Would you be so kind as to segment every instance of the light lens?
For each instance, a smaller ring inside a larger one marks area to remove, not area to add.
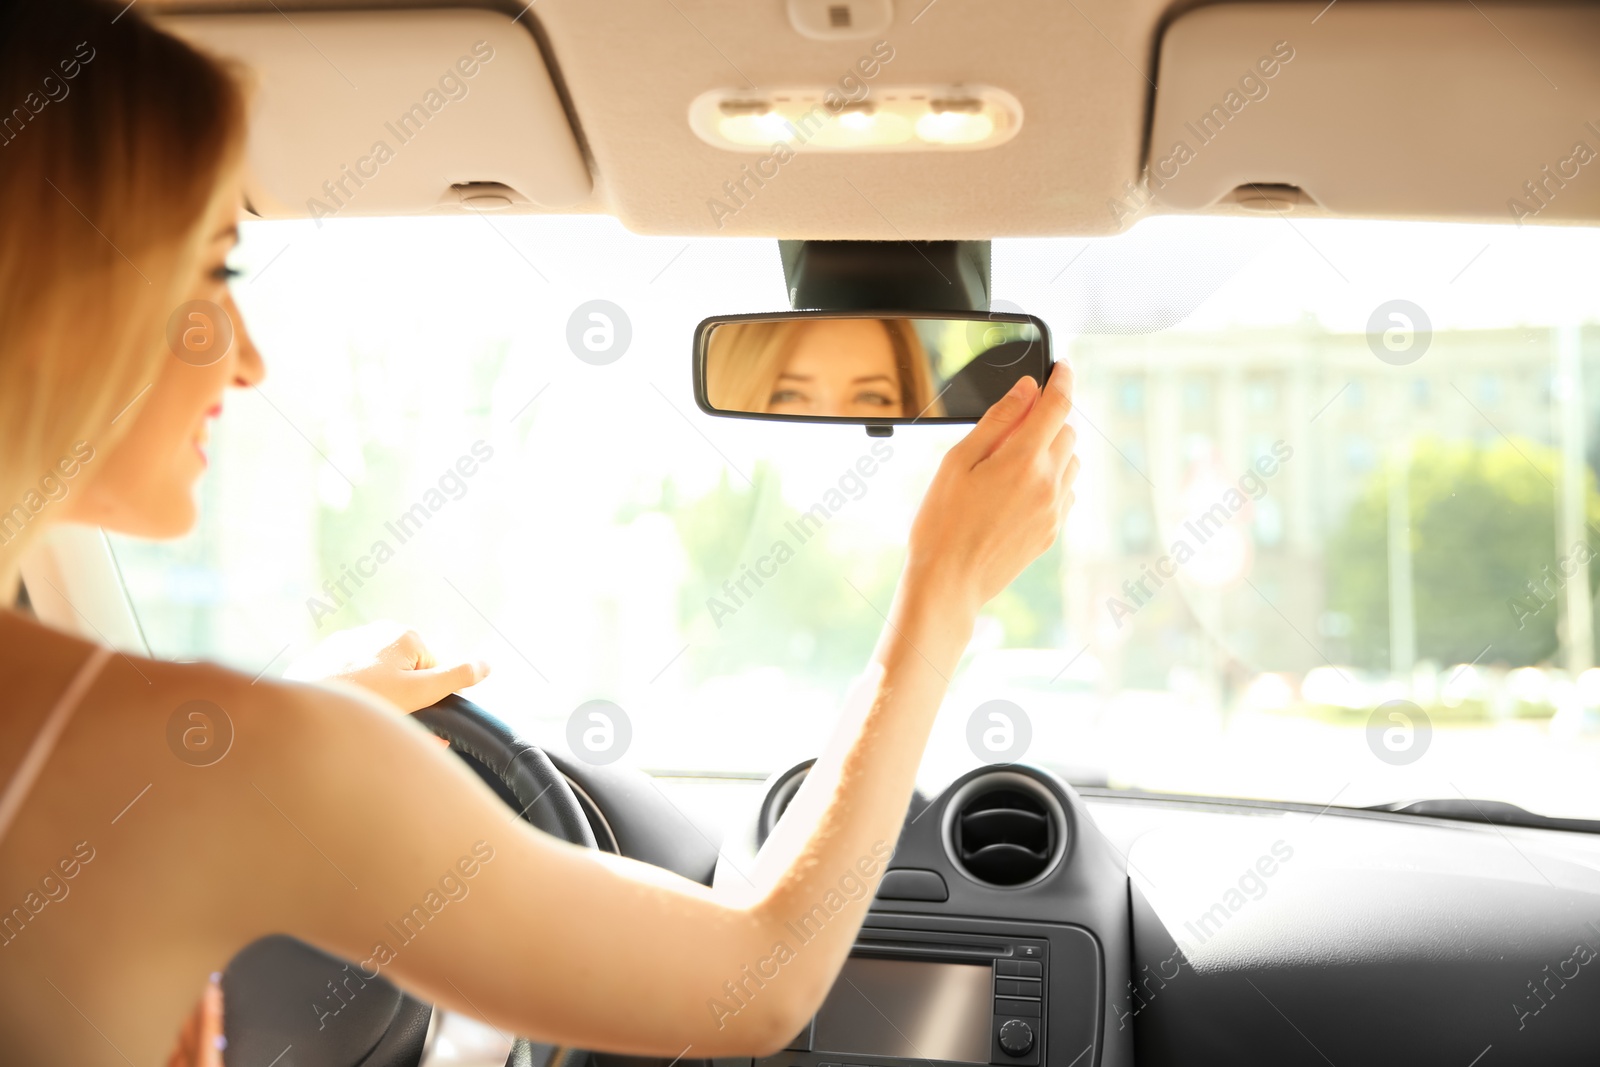
[[[812,89],[778,89],[758,99],[745,90],[714,90],[701,95],[690,105],[690,126],[705,142],[732,151],[769,152],[782,145],[793,151],[850,152],[965,150],[995,147],[1013,138],[1021,126],[1022,110],[1014,96],[990,86],[875,88],[869,97],[855,101],[845,100],[837,92]]]
[[[944,111],[930,112],[917,119],[916,133],[923,140],[931,144],[950,145],[969,145],[982,143],[992,136],[995,128],[992,116],[983,112]]]

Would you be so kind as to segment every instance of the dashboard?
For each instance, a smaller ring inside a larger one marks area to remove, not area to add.
[[[855,949],[818,1014],[782,1053],[767,1058],[718,1060],[717,1067],[1119,1067],[1210,1062],[1237,1064],[1593,1064],[1600,1051],[1600,835],[1480,824],[1402,814],[1075,789],[1047,770],[1019,765],[981,767],[917,793]],[[744,866],[771,830],[810,764],[805,762],[768,780],[753,808],[724,837],[692,822],[641,774],[553,757],[574,786],[603,846],[712,885],[719,864]],[[797,937],[826,915],[812,914],[790,924]]]

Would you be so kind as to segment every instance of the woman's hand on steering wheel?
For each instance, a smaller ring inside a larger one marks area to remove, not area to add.
[[[295,662],[285,673],[285,678],[302,681],[341,681],[355,685],[386,700],[408,713],[433,705],[446,696],[481,682],[489,672],[489,665],[482,661],[465,661],[441,665],[416,632],[395,622],[381,621],[332,634],[305,657]]]
[[[226,1046],[222,1034],[222,993],[217,975],[213,975],[194,1010],[185,1022],[179,1036],[178,1044],[168,1058],[167,1067],[223,1067],[222,1049]]]

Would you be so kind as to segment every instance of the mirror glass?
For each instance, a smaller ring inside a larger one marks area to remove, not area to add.
[[[802,312],[785,315],[740,317],[702,322],[697,345],[697,398],[708,413],[775,419],[838,420],[853,422],[974,422],[1022,376],[1044,381],[1050,361],[1048,333],[1040,319],[1018,314],[906,316],[817,312]]]

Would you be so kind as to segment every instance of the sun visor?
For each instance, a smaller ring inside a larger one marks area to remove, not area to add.
[[[1288,207],[1307,200],[1336,215],[1498,221],[1594,221],[1600,211],[1600,7],[1500,4],[1314,2],[1306,3],[1234,3],[1194,9],[1175,19],[1163,34],[1145,176],[1151,198],[1172,210],[1197,211],[1225,201],[1259,207]]]
[[[236,60],[250,70],[253,84],[248,189],[253,209],[268,218],[401,215],[470,209],[566,209],[587,198],[593,186],[581,149],[534,38],[524,26],[499,13],[467,10],[173,16],[158,21],[212,54]]]

